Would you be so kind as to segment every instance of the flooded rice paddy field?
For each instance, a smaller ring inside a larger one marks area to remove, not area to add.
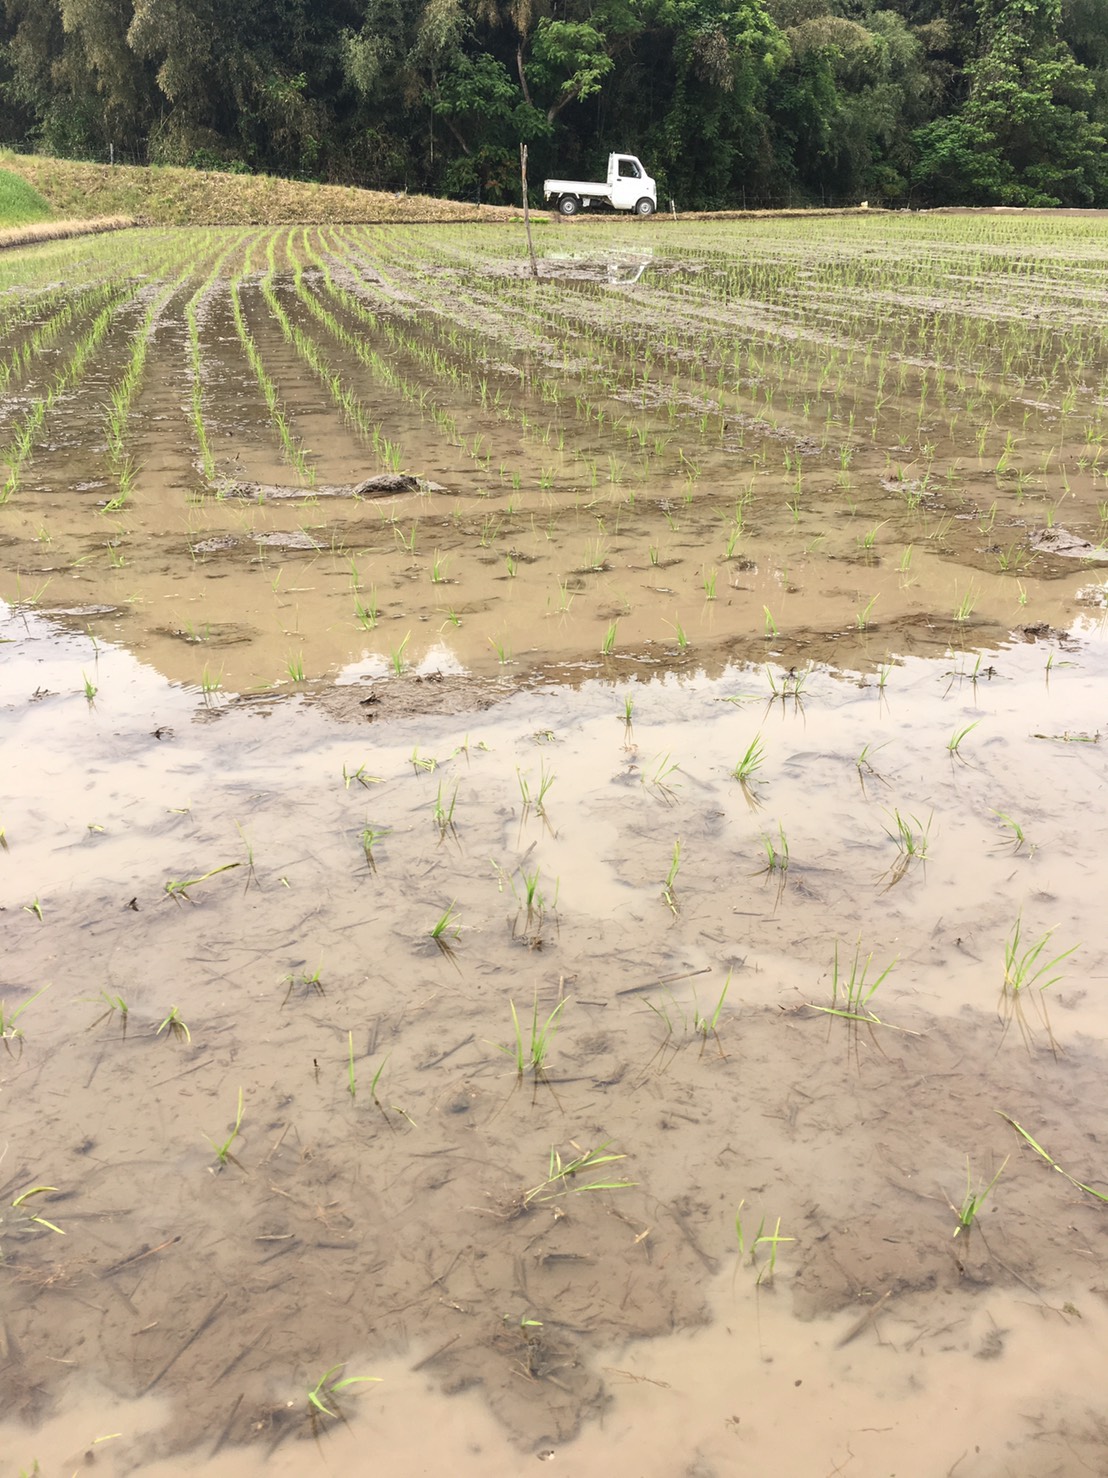
[[[435,228],[136,233],[42,248],[0,261],[0,441],[7,445],[0,511],[3,976],[0,1058],[0,1466],[47,1473],[350,1473],[370,1450],[386,1471],[516,1474],[547,1458],[575,1474],[854,1473],[1036,1475],[1100,1471],[1107,1446],[1097,1375],[1108,1338],[1104,884],[1106,711],[1105,228],[1096,218],[871,218],[701,226],[540,227],[537,283],[513,231]]]

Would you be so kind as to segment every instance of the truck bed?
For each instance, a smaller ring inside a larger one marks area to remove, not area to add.
[[[544,183],[544,196],[569,194],[591,198],[604,198],[610,196],[611,188],[606,182],[587,182],[558,179],[546,179]]]

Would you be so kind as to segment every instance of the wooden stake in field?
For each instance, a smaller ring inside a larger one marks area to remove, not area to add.
[[[531,274],[533,278],[537,279],[539,275],[533,245],[530,221],[528,191],[527,170],[528,148],[525,143],[520,143],[520,150],[522,198]]]

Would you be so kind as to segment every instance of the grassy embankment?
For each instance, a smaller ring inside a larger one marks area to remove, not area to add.
[[[170,167],[111,166],[0,152],[0,176],[13,176],[40,196],[55,217],[126,216],[143,225],[268,225],[306,223],[440,222],[509,219],[519,215],[517,210],[340,186],[320,185],[266,176],[245,176]]]

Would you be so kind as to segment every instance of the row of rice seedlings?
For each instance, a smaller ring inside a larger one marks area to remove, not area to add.
[[[49,413],[63,394],[80,384],[89,362],[108,334],[115,312],[136,295],[137,288],[132,286],[122,291],[99,311],[43,394],[36,396],[29,410],[15,424],[14,434],[8,446],[0,452],[0,462],[7,463],[8,475],[0,490],[0,505],[6,504],[21,485],[23,470],[32,457],[35,444]]]
[[[242,307],[240,291],[241,273],[231,278],[229,290],[233,319],[239,340],[265,401],[270,418],[280,440],[284,457],[303,481],[310,485],[314,483],[315,471],[302,442],[293,434],[287,413],[281,401],[275,384],[266,369],[254,338],[246,323]]]
[[[270,237],[266,247],[267,271],[259,283],[260,290],[287,343],[291,344],[305,363],[312,369],[348,421],[371,447],[381,466],[387,470],[399,470],[399,451],[383,437],[380,423],[373,420],[360,398],[344,384],[342,376],[331,368],[314,340],[292,321],[278,299],[275,288],[276,270],[276,237]]]
[[[15,343],[8,353],[0,362],[0,391],[6,390],[13,380],[24,380],[35,361],[45,350],[52,347],[63,332],[75,321],[79,322],[86,314],[105,304],[118,290],[119,283],[112,278],[75,295],[65,289],[46,295],[44,299],[31,299],[23,305],[28,318],[38,318],[22,343]],[[60,304],[50,316],[43,318],[41,314],[56,303]],[[11,329],[4,328],[4,338],[10,342]]]
[[[188,337],[190,376],[190,410],[193,432],[200,459],[202,473],[206,482],[213,483],[215,478],[215,461],[209,441],[204,413],[203,369],[198,316],[198,307],[213,290],[216,275],[213,268],[205,281],[201,283],[186,303],[185,310]]]
[[[106,438],[111,472],[116,484],[116,491],[102,509],[106,514],[120,511],[128,502],[137,468],[127,448],[127,429],[134,402],[143,379],[150,342],[156,326],[167,304],[194,274],[190,265],[158,293],[148,307],[132,339],[131,356],[120,378],[110,391],[108,404],[105,409]]]

